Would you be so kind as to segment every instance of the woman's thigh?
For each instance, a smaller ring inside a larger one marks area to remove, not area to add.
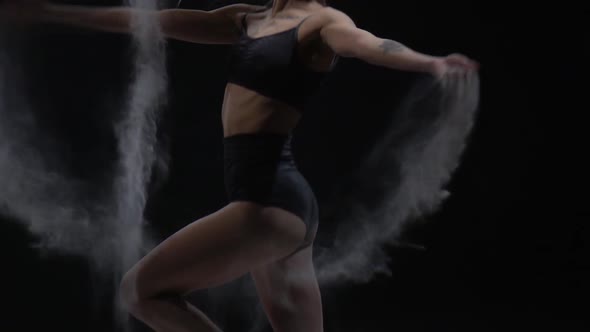
[[[170,293],[177,294],[185,294],[195,290],[219,286],[241,276],[251,270],[279,259],[288,255],[300,245],[305,235],[305,225],[296,217],[286,214],[277,219],[276,214],[256,204],[244,202],[234,202],[217,212],[193,222],[165,240],[136,264],[125,276],[127,285],[133,285],[133,296],[137,300]]]
[[[251,275],[255,283],[257,291],[274,332],[297,332],[301,331],[312,332],[323,332],[323,320],[321,294],[314,268],[312,257],[313,246],[311,245],[289,257],[268,263],[251,270]]]

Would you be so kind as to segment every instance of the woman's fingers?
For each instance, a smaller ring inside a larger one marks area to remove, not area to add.
[[[452,54],[447,57],[447,61],[452,65],[458,65],[473,70],[478,70],[479,68],[479,63],[471,59],[464,55],[456,53],[455,53],[453,54]]]

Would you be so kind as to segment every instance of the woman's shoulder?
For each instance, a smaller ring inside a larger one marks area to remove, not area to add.
[[[324,19],[327,20],[332,21],[339,20],[352,21],[352,20],[347,14],[340,10],[330,6],[324,6],[323,8],[318,11],[318,15]]]
[[[237,4],[229,5],[221,8],[226,8],[232,11],[236,14],[242,16],[247,14],[260,13],[265,11],[269,9],[265,6],[254,5],[239,3],[241,4]]]
[[[245,16],[254,13],[259,13],[267,10],[267,7],[263,6],[247,4],[242,3],[238,3],[221,7],[214,10],[214,12],[223,13],[224,16],[231,18],[235,26],[240,27],[243,23]]]
[[[322,8],[318,10],[309,17],[318,23],[317,24],[321,26],[325,26],[339,22],[348,23],[352,22],[352,20],[347,14],[340,10],[327,5]]]

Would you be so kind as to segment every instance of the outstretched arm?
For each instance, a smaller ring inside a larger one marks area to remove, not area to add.
[[[478,67],[477,63],[459,54],[455,54],[445,57],[437,57],[419,53],[396,41],[388,39],[379,38],[367,31],[357,28],[353,21],[346,15],[341,12],[330,8],[325,11],[325,23],[321,30],[321,35],[324,42],[334,50],[339,56],[357,58],[372,64],[399,70],[431,73],[437,76],[442,76],[452,66],[459,67],[469,70],[474,70]]]
[[[98,7],[50,4],[39,0],[9,0],[2,10],[7,15],[20,16],[23,20],[65,24],[108,32],[123,33],[130,33],[132,29],[131,23],[134,15],[143,14],[152,15],[154,20],[159,22],[165,37],[196,43],[215,44],[233,43],[238,36],[238,24],[237,17],[239,13],[259,10],[260,6],[241,4],[227,6],[211,11],[176,9],[168,9],[156,11],[150,11],[127,7]]]

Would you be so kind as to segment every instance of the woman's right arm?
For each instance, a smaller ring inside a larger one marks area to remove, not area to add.
[[[40,18],[43,22],[65,24],[108,32],[123,33],[131,33],[132,28],[131,24],[133,16],[137,14],[153,15],[153,19],[158,21],[165,36],[169,38],[196,43],[211,44],[231,44],[239,37],[239,14],[259,10],[263,7],[243,4],[232,5],[209,11],[178,9],[168,9],[156,11],[146,11],[129,7],[94,7],[48,4],[44,4],[41,9]]]

